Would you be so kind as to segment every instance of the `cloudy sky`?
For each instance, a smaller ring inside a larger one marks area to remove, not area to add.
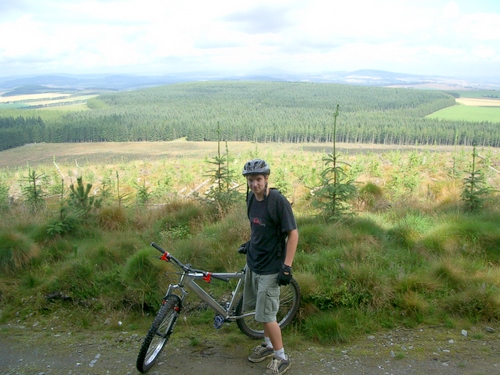
[[[51,73],[135,73],[144,75],[207,71],[211,72],[248,73],[272,68],[297,73],[315,73],[344,70],[375,69],[407,73],[464,77],[500,76],[500,0],[216,0],[0,0],[0,76]]]

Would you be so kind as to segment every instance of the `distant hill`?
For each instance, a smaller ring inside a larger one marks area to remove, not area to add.
[[[37,76],[13,77],[0,77],[0,90],[5,91],[12,90],[21,87],[32,86],[36,85],[43,86],[47,89],[51,88],[52,90],[57,89],[86,90],[90,89],[117,90],[121,91],[143,87],[152,87],[176,82],[191,81],[187,77],[181,76],[174,77],[166,76],[146,76],[124,75],[41,75]]]
[[[41,85],[32,84],[30,85],[26,85],[17,87],[1,95],[1,96],[5,97],[21,95],[34,94],[57,92],[59,93],[63,91],[68,91],[72,92],[75,90],[70,88],[65,88],[57,87],[59,88],[45,86]]]
[[[0,77],[0,91],[10,91],[18,88],[36,85],[43,86],[48,89],[95,90],[114,90],[121,91],[181,82],[208,81],[221,80],[260,81],[309,82],[346,84],[364,86],[405,87],[442,89],[446,90],[455,89],[495,89],[500,90],[500,77],[480,80],[472,80],[460,78],[418,75],[366,69],[349,72],[340,71],[326,72],[315,74],[296,74],[269,68],[252,74],[238,75],[226,75],[205,73],[201,72],[164,75],[70,75],[66,74],[13,77]]]

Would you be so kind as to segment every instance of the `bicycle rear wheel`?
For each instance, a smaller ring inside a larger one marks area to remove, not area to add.
[[[300,287],[295,279],[292,279],[289,285],[283,286],[280,287],[280,304],[277,316],[277,321],[281,329],[285,328],[293,319],[299,308],[301,297]],[[243,333],[252,338],[260,338],[264,337],[264,333],[262,323],[256,322],[253,315],[248,317],[239,319],[236,321],[239,328]],[[239,301],[235,313],[238,315],[243,315],[243,296]]]
[[[166,344],[172,332],[181,309],[181,301],[179,297],[175,295],[168,295],[165,299],[163,304],[155,318],[144,340],[138,355],[136,365],[139,372],[144,373],[148,371],[153,366],[162,350]]]

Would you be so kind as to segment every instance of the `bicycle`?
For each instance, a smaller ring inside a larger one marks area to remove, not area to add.
[[[262,325],[254,320],[255,312],[243,312],[242,288],[246,266],[239,272],[226,273],[205,271],[192,268],[190,264],[184,264],[152,241],[152,246],[163,254],[159,259],[172,263],[179,268],[179,280],[177,284],[170,284],[162,301],[162,305],[144,339],[137,358],[136,366],[139,372],[145,373],[153,366],[173,331],[183,306],[184,299],[188,294],[187,288],[217,313],[214,319],[214,327],[218,329],[226,322],[236,322],[240,330],[249,337],[257,339],[264,336]],[[280,305],[277,319],[281,328],[285,327],[291,322],[298,310],[301,297],[300,289],[297,282],[293,279],[289,285],[281,286]],[[227,282],[231,280],[237,280],[236,288],[231,292],[232,298],[223,306],[204,290],[197,282],[203,280],[210,283],[214,279],[221,280]]]

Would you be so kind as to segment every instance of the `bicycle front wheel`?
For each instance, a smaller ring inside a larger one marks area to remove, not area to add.
[[[294,318],[299,308],[301,297],[300,287],[295,279],[292,279],[289,285],[283,286],[280,287],[280,304],[277,316],[277,321],[281,329],[285,328]],[[252,338],[260,338],[264,337],[264,333],[262,323],[256,322],[253,315],[248,317],[239,319],[236,321],[239,328],[243,333]],[[239,301],[235,313],[238,315],[243,315],[243,296]]]
[[[153,322],[144,340],[137,358],[136,366],[139,372],[144,373],[148,371],[153,366],[162,350],[166,344],[172,332],[181,309],[181,301],[179,297],[175,295],[168,295],[165,299],[163,304]]]

